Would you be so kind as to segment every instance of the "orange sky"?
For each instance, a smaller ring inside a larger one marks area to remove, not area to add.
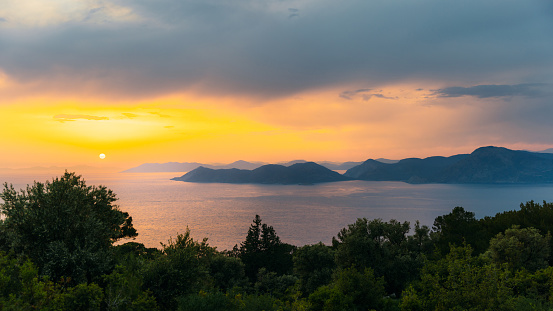
[[[416,91],[416,85],[402,85],[381,89],[387,98],[374,98],[366,100],[359,98],[344,99],[336,96],[337,90],[319,90],[261,103],[256,99],[238,98],[206,98],[187,94],[178,94],[138,101],[109,101],[105,99],[63,99],[63,94],[20,99],[2,107],[0,128],[3,133],[12,133],[2,137],[3,148],[10,151],[1,153],[0,160],[4,167],[63,166],[85,165],[123,169],[147,162],[187,162],[226,163],[238,160],[276,162],[295,159],[345,161],[355,161],[383,157],[394,159],[470,152],[479,145],[503,143],[487,136],[482,140],[478,132],[469,134],[464,130],[460,136],[455,130],[479,124],[474,116],[479,114],[479,105],[463,103],[450,107],[435,104],[438,100],[425,91]],[[513,148],[545,148],[549,145],[511,144]],[[100,153],[107,154],[105,159],[98,158]],[[442,144],[451,139],[455,144]]]
[[[517,149],[541,150],[553,147],[551,117],[553,46],[550,39],[551,20],[541,14],[539,1],[522,4],[510,1],[498,11],[496,7],[469,0],[462,7],[446,6],[434,1],[423,1],[417,6],[400,10],[386,3],[355,1],[344,7],[325,0],[326,5],[310,1],[270,2],[263,6],[250,1],[229,3],[181,1],[163,8],[162,4],[89,0],[76,3],[65,1],[8,0],[0,12],[0,168],[85,165],[114,170],[126,169],[147,162],[184,162],[227,163],[239,160],[275,162],[299,159],[318,161],[359,161],[379,157],[395,159],[467,153],[481,146],[494,145]],[[512,45],[525,45],[525,51],[513,52]],[[407,28],[396,23],[400,18],[411,25]],[[510,22],[517,15],[518,23]]]

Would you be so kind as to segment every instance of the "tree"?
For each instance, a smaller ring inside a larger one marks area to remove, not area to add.
[[[433,229],[433,238],[437,246],[440,250],[442,254],[446,254],[450,248],[450,244],[460,246],[464,243],[470,244],[479,254],[487,249],[487,239],[482,239],[479,233],[479,225],[473,212],[465,211],[463,207],[455,207],[450,214],[439,216],[435,219]]]
[[[294,265],[294,273],[299,277],[300,283],[300,290],[307,295],[313,292],[319,287],[327,284],[331,281],[332,273],[335,267],[334,252],[330,247],[326,246],[322,243],[311,245],[306,245],[297,249],[294,253],[293,257]]]
[[[490,242],[490,246],[488,251],[484,255],[490,258],[495,262],[500,264],[505,263],[514,270],[525,268],[531,271],[535,271],[548,266],[547,261],[549,254],[549,241],[551,238],[550,233],[543,237],[537,228],[524,228],[522,229],[518,226],[513,226],[511,229],[507,229],[504,234],[499,232]]]
[[[190,235],[188,228],[184,234],[178,234],[176,240],[170,239],[167,245],[162,243],[163,249],[163,254],[147,264],[143,272],[143,289],[151,291],[155,298],[161,310],[175,310],[177,306],[179,297],[198,292],[209,287],[212,281],[209,275],[209,268],[211,259],[215,254],[215,249],[209,246],[206,238],[201,242],[194,241]]]
[[[489,240],[499,233],[511,228],[514,225],[520,226],[520,228],[527,228],[532,227],[538,229],[541,235],[547,235],[551,228],[551,223],[553,223],[553,203],[548,203],[544,200],[542,204],[537,203],[533,201],[529,201],[524,204],[520,203],[520,210],[514,210],[498,213],[493,217],[485,217],[479,221],[480,225],[484,232],[479,232],[481,240]],[[553,266],[553,257],[549,256],[549,264]],[[553,249],[553,240],[550,240],[549,250]]]
[[[336,263],[339,268],[345,269],[353,266],[358,269],[371,268],[377,277],[384,277],[386,284],[386,289],[389,294],[398,294],[402,291],[406,284],[417,276],[417,272],[422,265],[419,251],[409,251],[409,242],[407,235],[410,228],[409,223],[392,220],[385,222],[379,219],[369,220],[360,217],[356,222],[341,230],[338,235],[333,241],[333,246],[336,250]]]
[[[245,265],[246,276],[253,282],[256,280],[259,268],[265,268],[269,271],[275,272],[278,274],[285,274],[291,272],[293,266],[292,257],[292,253],[295,247],[289,244],[282,243],[271,225],[263,224],[259,215],[256,215],[249,229],[245,240],[238,251],[238,257],[242,260]]]
[[[117,200],[115,193],[103,186],[87,186],[84,180],[74,173],[65,172],[63,176],[44,183],[36,182],[31,186],[27,186],[26,190],[16,191],[12,185],[4,184],[4,189],[0,196],[4,203],[0,204],[0,212],[5,218],[0,224],[1,231],[5,234],[5,247],[13,249],[17,253],[28,256],[38,267],[41,274],[50,276],[54,281],[64,277],[70,277],[74,283],[89,282],[95,277],[108,272],[111,267],[107,254],[113,243],[123,238],[136,237],[137,233],[132,224],[132,218],[128,213],[120,211],[118,206],[113,203]]]
[[[384,288],[384,279],[375,277],[373,270],[368,267],[360,271],[352,267],[346,269],[338,270],[334,276],[334,280],[331,284],[320,287],[314,293],[309,296],[309,300],[312,305],[310,310],[370,310],[374,309],[381,310],[384,302],[383,299],[385,293]]]
[[[472,248],[466,245],[462,247],[453,247],[447,257],[434,262],[427,262],[421,273],[421,281],[408,288],[403,294],[401,305],[402,310],[513,310],[514,296],[511,284],[512,274],[508,271],[495,264],[485,264],[476,257],[472,256]]]

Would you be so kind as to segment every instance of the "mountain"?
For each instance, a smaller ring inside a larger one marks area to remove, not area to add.
[[[122,171],[122,173],[142,173],[165,172],[189,172],[201,166],[205,168],[218,169],[230,169],[235,168],[239,169],[252,170],[268,163],[261,162],[249,162],[241,160],[228,164],[208,164],[193,162],[187,162],[149,163],[142,164],[139,166]],[[321,165],[331,170],[346,170],[362,163],[363,162],[333,162],[325,161],[318,163]],[[309,161],[301,160],[293,160],[295,161],[283,162],[278,163],[279,165],[288,166],[300,163],[306,163]],[[377,161],[390,161],[394,162],[393,160],[379,159]]]
[[[307,162],[305,163],[297,163],[290,166],[278,165],[274,164],[264,165],[253,170],[231,169],[212,169],[203,167],[199,167],[191,171],[180,177],[176,177],[171,180],[190,182],[217,183],[243,183],[266,184],[313,184],[318,183],[351,180],[351,178],[342,175],[313,162]]]
[[[380,181],[401,181],[411,183],[546,183],[553,182],[553,154],[513,150],[490,146],[478,148],[470,154],[461,154],[448,157],[431,157],[423,159],[413,158],[405,159],[396,163],[388,164],[372,160],[368,160],[361,164],[348,170],[344,175],[356,179]]]
[[[361,164],[364,162],[335,162],[323,161],[325,162],[320,162],[319,164],[331,170],[346,170]]]
[[[392,160],[383,158],[379,158],[375,160],[383,163],[391,164],[399,162],[399,160]]]
[[[300,163],[306,163],[309,161],[303,160],[294,160],[286,162],[281,162],[277,163],[278,165],[289,166]]]
[[[344,175],[355,179],[379,181],[402,181],[412,183],[421,183],[434,182],[440,175],[441,171],[468,155],[462,154],[450,157],[442,157],[436,156],[423,159],[411,158],[401,160],[396,163],[384,163],[370,159],[359,165],[348,170]]]
[[[242,169],[255,169],[266,163],[256,162],[249,162],[240,160],[229,164],[212,165],[194,162],[186,162],[182,163],[178,162],[158,163],[146,163],[136,167],[123,171],[123,173],[140,173],[163,172],[188,172],[193,170],[201,166],[208,168],[217,169],[229,169],[233,168]]]
[[[505,148],[493,147],[483,147],[475,150],[471,155],[452,165],[442,172],[441,180],[437,181],[459,183],[548,183],[553,182],[553,154],[510,150]]]

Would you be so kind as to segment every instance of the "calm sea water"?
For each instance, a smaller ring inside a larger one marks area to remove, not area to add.
[[[440,184],[414,185],[397,182],[375,182],[353,181],[312,185],[248,185],[187,183],[169,180],[182,173],[114,173],[109,174],[83,174],[83,178],[91,185],[105,185],[117,194],[120,209],[129,213],[139,234],[135,241],[143,243],[149,247],[155,247],[189,228],[194,238],[200,240],[207,236],[209,244],[221,250],[230,248],[244,240],[248,229],[255,215],[259,214],[264,222],[274,227],[281,240],[298,246],[320,242],[327,244],[344,227],[361,217],[373,219],[408,221],[412,224],[417,220],[431,227],[435,217],[449,213],[457,205],[475,213],[477,218],[494,215],[499,212],[516,209],[523,201],[553,201],[553,185],[446,185]],[[11,183],[18,189],[36,181],[52,180],[53,174],[2,174],[0,181]]]

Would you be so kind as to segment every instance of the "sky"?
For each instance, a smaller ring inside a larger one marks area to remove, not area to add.
[[[218,0],[1,0],[0,11],[0,168],[85,165],[127,168],[148,162],[182,162],[227,163],[239,160],[275,162],[299,159],[318,161],[363,161],[370,158],[396,159],[468,153],[481,146],[495,145],[515,149],[542,150],[553,147],[553,2],[549,0],[471,0],[455,1],[433,0]]]

